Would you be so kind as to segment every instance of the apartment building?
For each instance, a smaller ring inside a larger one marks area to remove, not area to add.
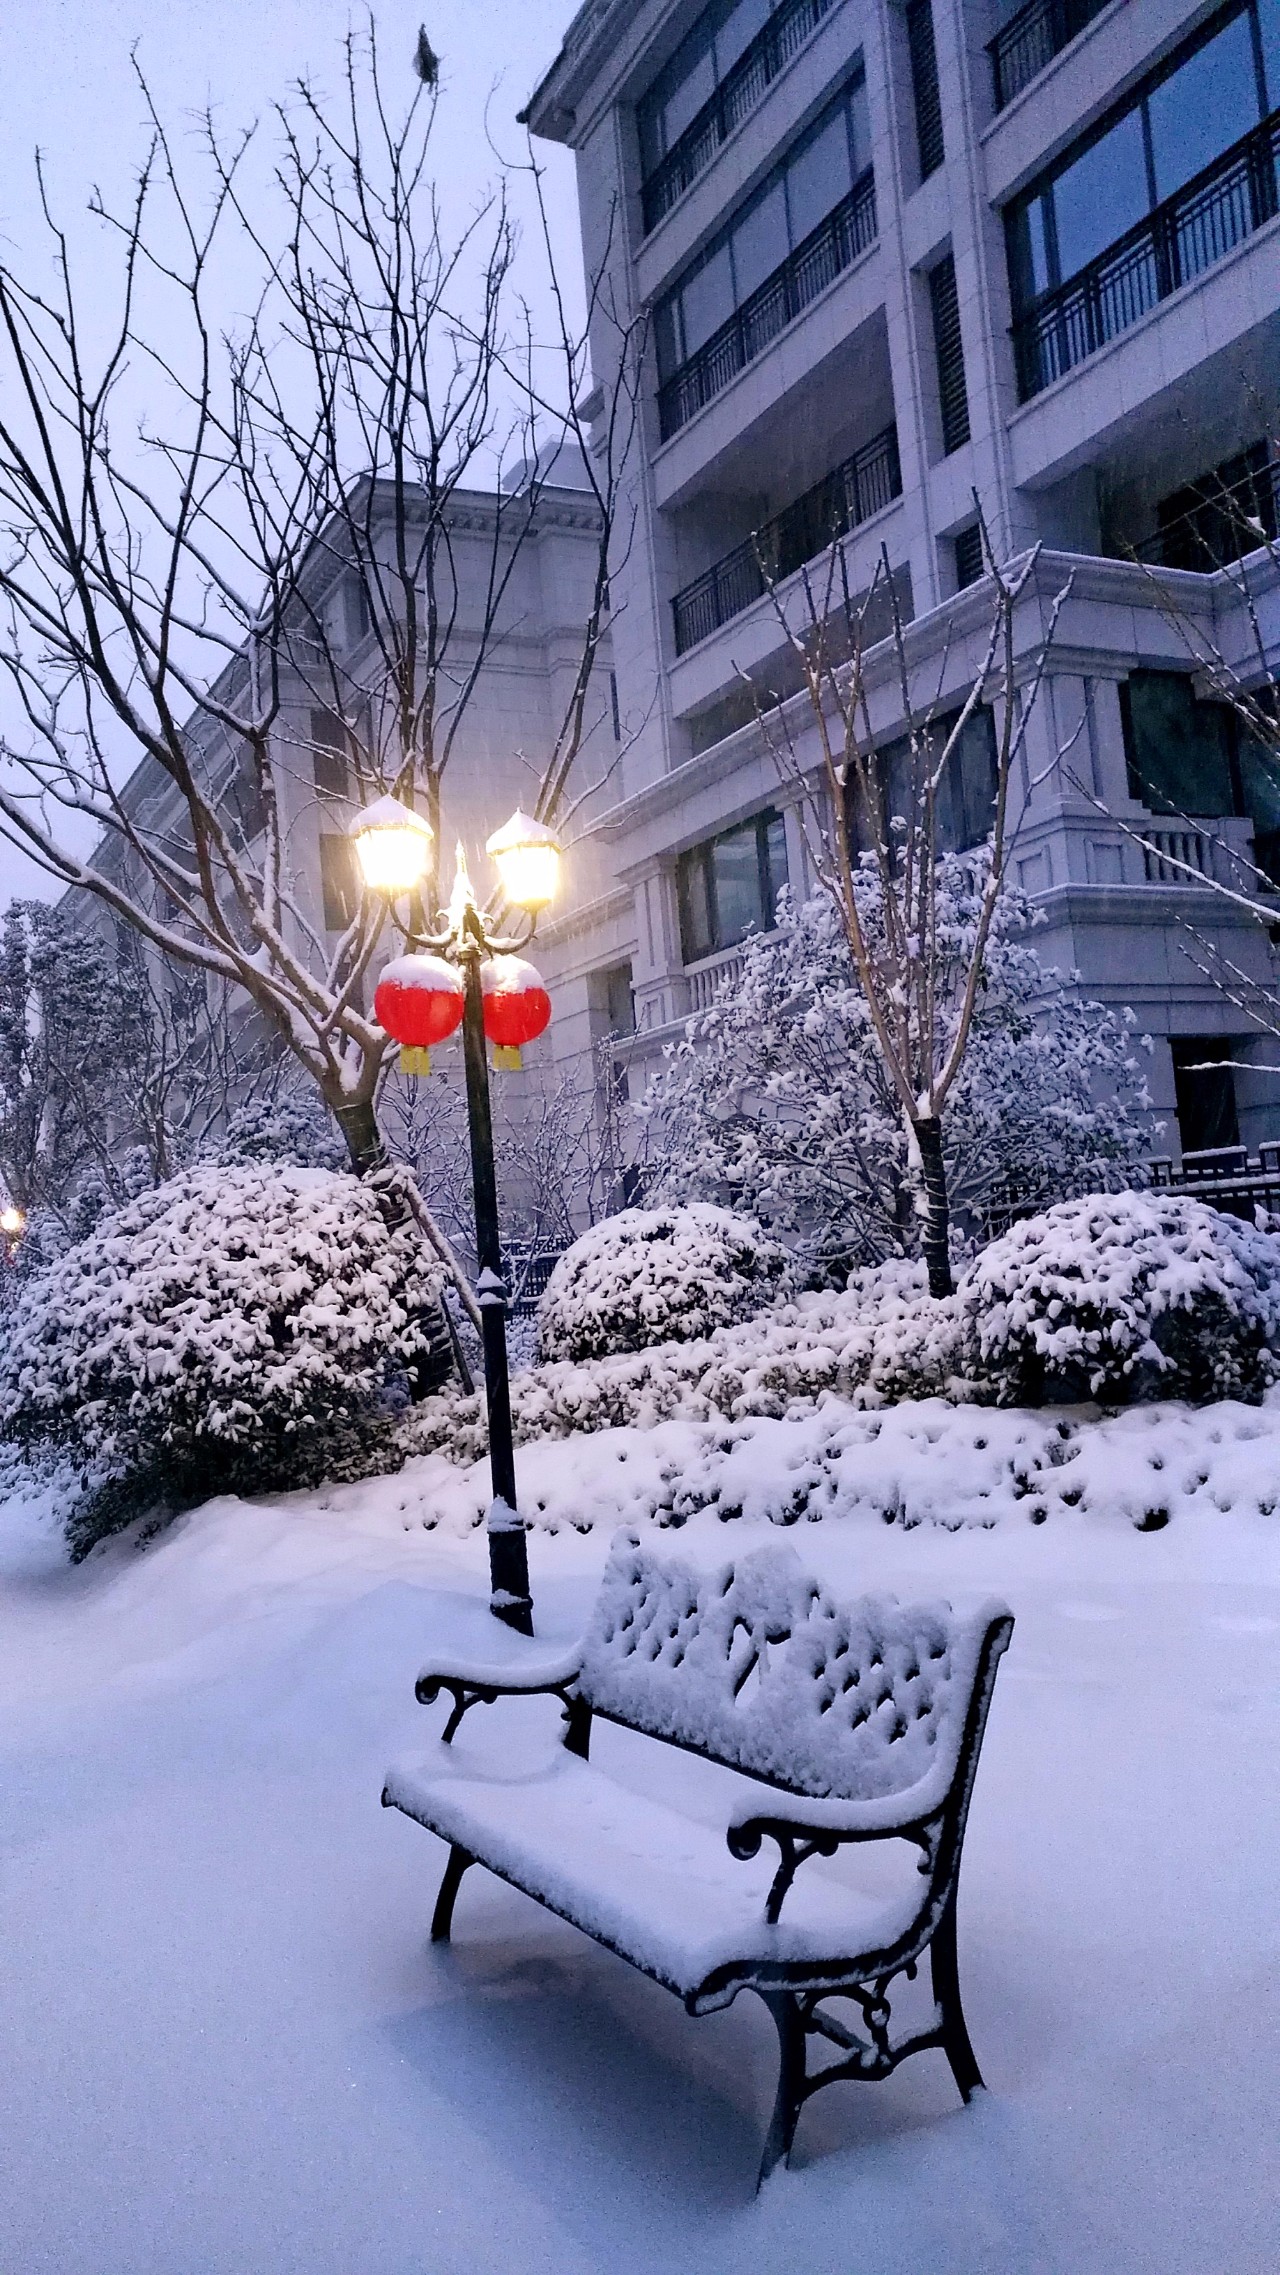
[[[1097,997],[1132,1009],[1157,1042],[1150,1081],[1172,1149],[1280,1136],[1278,1054],[1186,952],[1194,934],[1214,940],[1255,981],[1274,976],[1276,951],[1264,931],[1198,882],[1250,857],[1280,884],[1280,786],[1192,670],[1187,633],[1209,639],[1255,680],[1278,670],[1280,581],[1264,549],[1249,561],[1250,608],[1219,566],[1235,525],[1203,504],[1224,485],[1275,535],[1280,392],[1280,0],[1025,0],[586,0],[527,111],[533,130],[575,151],[587,274],[606,270],[619,309],[649,314],[648,368],[610,624],[623,754],[607,805],[574,850],[575,906],[544,932],[543,959],[559,982],[561,1048],[634,1019],[641,1067],[717,984],[750,925],[768,925],[779,884],[806,878],[798,814],[761,739],[744,676],[784,694],[785,649],[759,561],[772,561],[785,599],[835,527],[857,593],[886,556],[910,618],[908,649],[945,709],[975,671],[989,617],[974,494],[999,557],[1043,547],[1015,629],[1022,669],[1032,669],[1055,597],[1070,582],[1025,754],[1013,872],[1041,910],[1040,953]],[[957,844],[986,834],[991,758],[978,721],[953,816]],[[868,661],[874,735],[888,746],[904,731],[896,662],[887,642]],[[595,365],[607,397],[614,333],[601,326]]]

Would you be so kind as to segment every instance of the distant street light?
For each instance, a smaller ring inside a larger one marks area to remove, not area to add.
[[[493,1499],[488,1518],[492,1613],[522,1633],[533,1633],[526,1533],[517,1508],[506,1333],[507,1291],[502,1268],[486,1040],[493,1036],[497,1064],[519,1064],[519,1044],[543,1031],[551,1010],[538,974],[513,953],[526,942],[491,933],[477,904],[460,844],[453,891],[439,927],[421,934],[402,927],[413,953],[387,968],[375,997],[375,1014],[402,1043],[402,1066],[407,1072],[428,1071],[427,1048],[462,1024],[478,1261],[477,1297],[481,1316]],[[392,900],[416,894],[430,868],[433,833],[428,822],[397,800],[385,796],[356,816],[350,828],[365,885]],[[553,899],[558,887],[562,847],[549,827],[518,811],[487,843],[506,903],[535,917]],[[441,956],[462,975],[461,1018],[439,962]]]

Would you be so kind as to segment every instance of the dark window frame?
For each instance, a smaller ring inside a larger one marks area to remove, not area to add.
[[[1056,183],[1135,111],[1140,112],[1148,204],[1136,223],[1120,222],[1113,236],[1117,243],[1179,191],[1159,196],[1149,108],[1149,97],[1234,21],[1246,15],[1250,23],[1258,114],[1255,127],[1280,106],[1280,89],[1267,86],[1264,45],[1255,0],[1230,0],[1070,145],[1038,177],[1003,208],[1010,293],[1015,318],[1024,315],[1048,294],[1061,291],[1107,251],[1106,244],[1080,268],[1064,274],[1061,270],[1053,192]],[[1040,204],[1047,274],[1045,284],[1035,284],[1028,252],[1026,232],[1031,208]]]
[[[653,304],[653,331],[659,384],[666,387],[705,347],[705,340],[690,351],[685,337],[681,295],[706,267],[728,250],[731,300],[727,322],[762,288],[760,278],[744,289],[739,287],[733,255],[733,239],[749,217],[782,183],[787,246],[782,265],[823,225],[821,220],[797,237],[793,232],[791,205],[785,189],[788,174],[841,108],[844,112],[851,184],[855,189],[870,165],[869,133],[867,163],[860,168],[853,126],[853,97],[866,86],[865,66],[860,51],[850,70],[818,114],[795,136],[765,177],[735,206],[712,238],[684,268]],[[835,211],[852,193],[846,186],[828,210]]]
[[[753,931],[767,932],[775,929],[777,896],[789,880],[784,818],[778,809],[769,806],[745,821],[689,847],[677,857],[676,875],[682,955],[686,967],[737,946]],[[751,832],[755,833],[759,915],[736,932],[722,924],[718,910],[715,868],[716,849]],[[699,942],[689,885],[696,874],[708,918],[708,942]],[[770,843],[772,836],[780,854],[779,873],[775,875]]]

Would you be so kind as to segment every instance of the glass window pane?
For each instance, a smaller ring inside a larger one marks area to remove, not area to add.
[[[691,40],[687,57],[681,50],[683,67],[662,104],[664,146],[669,150],[685,128],[714,92],[715,76],[713,53],[709,41],[698,54]]]
[[[680,294],[676,292],[656,305],[654,312],[654,332],[657,366],[660,380],[665,380],[676,371],[684,360],[679,315]]]
[[[765,833],[765,847],[768,882],[768,899],[765,914],[766,925],[772,926],[776,919],[778,896],[788,881],[788,868],[784,820],[779,814],[768,817]]]
[[[753,201],[734,229],[732,243],[736,302],[740,306],[757,286],[786,260],[788,251],[786,202],[781,180],[777,180]]]
[[[964,850],[982,844],[994,826],[998,768],[996,748],[994,714],[982,707],[968,721],[953,761],[956,767],[960,832],[959,849]]]
[[[716,36],[715,49],[718,81],[723,81],[734,64],[765,24],[772,11],[773,0],[735,0]]]
[[[797,246],[847,194],[852,184],[844,102],[822,122],[787,167],[787,187],[792,247]]]
[[[682,286],[679,296],[683,323],[683,358],[691,357],[733,312],[734,304],[730,258],[727,244],[721,244]]]
[[[1066,281],[1143,217],[1150,207],[1141,116],[1136,109],[1119,120],[1107,134],[1085,151],[1051,186],[1057,238],[1058,281]]]
[[[693,961],[711,952],[714,944],[705,847],[700,847],[680,857],[677,874],[683,953],[686,962]]]
[[[1162,672],[1134,672],[1124,686],[1123,703],[1130,794],[1156,813],[1225,816],[1233,811],[1227,720],[1222,706],[1195,701],[1189,676]]]
[[[1266,104],[1268,113],[1280,109],[1280,0],[1257,0],[1257,11],[1261,35],[1264,74],[1266,85]]]
[[[1259,115],[1252,33],[1248,14],[1241,14],[1189,58],[1180,69],[1152,90],[1148,100],[1158,199],[1164,199],[1250,130]]]
[[[751,927],[761,928],[762,916],[757,826],[754,821],[745,827],[731,832],[716,840],[711,849],[714,878],[717,948],[727,948],[737,943]]]
[[[871,142],[865,78],[860,77],[848,92],[847,102],[852,153],[852,172],[855,180],[871,162]]]

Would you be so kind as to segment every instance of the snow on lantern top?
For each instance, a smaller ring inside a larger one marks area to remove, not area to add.
[[[545,1031],[551,1019],[551,1000],[540,975],[533,965],[513,955],[497,955],[480,966],[485,1031],[494,1048],[494,1066],[500,1069],[517,1070],[521,1064],[521,1047]]]
[[[375,992],[374,1013],[381,1026],[401,1044],[400,1064],[403,1074],[424,1075],[430,1072],[429,1047],[446,1039],[461,1024],[465,1000],[462,973],[438,956],[415,952],[391,961],[383,970]]]
[[[348,834],[354,842],[364,881],[370,887],[396,895],[412,891],[426,876],[434,832],[429,822],[400,801],[388,795],[379,798],[356,815],[348,827]]]
[[[533,913],[548,905],[557,893],[562,849],[554,832],[545,824],[517,809],[507,823],[487,839],[486,850],[494,861],[505,897],[514,905]]]

